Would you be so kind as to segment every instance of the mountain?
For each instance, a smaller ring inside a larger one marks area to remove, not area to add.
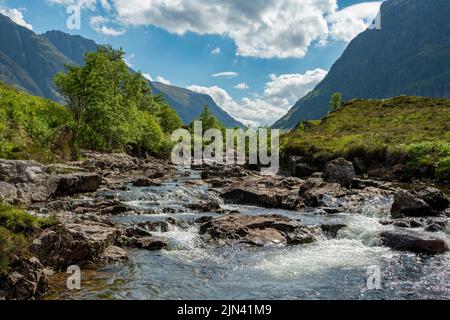
[[[81,66],[84,62],[84,56],[86,52],[92,52],[97,50],[97,44],[93,40],[89,40],[77,35],[73,36],[63,32],[52,30],[54,31],[49,31],[42,35],[61,52],[77,64]]]
[[[157,82],[151,83],[151,85],[153,94],[162,95],[167,103],[173,107],[186,125],[190,123],[199,116],[204,106],[208,105],[210,111],[224,126],[230,128],[243,126],[242,124],[234,119],[227,113],[219,107],[209,95],[196,93],[187,89],[172,86]]]
[[[273,125],[274,128],[293,129],[300,121],[319,119],[328,112],[330,98],[333,93],[338,92],[342,93],[344,100],[359,98],[372,99],[389,98],[402,95],[407,95],[437,97],[450,97],[450,20],[448,16],[450,9],[450,0],[388,0],[381,5],[381,30],[366,30],[356,37],[348,46],[339,60],[335,63],[326,77],[315,89],[295,104],[288,114]]]
[[[7,17],[0,14],[0,69],[1,71],[0,80],[6,83],[24,90],[34,95],[46,97],[57,101],[59,97],[53,83],[53,75],[64,69],[64,65],[70,63],[75,63],[62,53],[46,39],[38,35],[26,28],[19,26],[13,22]]]
[[[97,45],[94,41],[86,39],[80,36],[73,36],[60,31],[49,31],[42,35],[37,35],[32,31],[16,24],[9,18],[0,13],[0,82],[4,83],[25,91],[33,95],[44,97],[57,102],[63,102],[53,82],[54,74],[64,70],[66,64],[78,65],[83,64],[83,59],[86,52],[96,51]],[[214,115],[227,127],[243,126],[218,106],[211,97],[188,90],[158,83],[149,83],[154,93],[162,96],[166,102],[176,110],[185,124],[189,124],[193,120],[199,116],[203,108],[207,104]]]

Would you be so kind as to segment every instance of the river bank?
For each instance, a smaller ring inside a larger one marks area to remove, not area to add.
[[[23,205],[34,215],[56,217],[58,224],[44,230],[37,230],[30,248],[34,266],[10,271],[2,276],[3,295],[9,299],[45,298],[50,299],[176,299],[277,298],[281,299],[332,298],[448,298],[449,253],[448,198],[436,189],[425,187],[407,191],[392,183],[357,178],[350,163],[341,159],[330,163],[324,171],[303,179],[286,176],[266,177],[241,167],[201,166],[190,169],[178,168],[158,159],[138,159],[125,155],[108,155],[88,152],[82,162],[45,166],[32,162],[2,161],[0,195],[4,201]],[[366,268],[378,264],[384,276],[385,290],[373,292],[367,290],[365,280]],[[82,290],[70,291],[64,286],[67,279],[66,268],[71,265],[80,265],[83,275]]]

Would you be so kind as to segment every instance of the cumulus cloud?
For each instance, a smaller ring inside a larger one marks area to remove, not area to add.
[[[329,36],[331,39],[338,40],[342,40],[346,42],[350,41],[367,28],[374,20],[379,12],[382,1],[378,1],[376,2],[369,2],[352,5],[334,13],[327,17],[327,19],[331,26]]]
[[[286,114],[290,107],[299,99],[305,95],[310,91],[326,76],[327,72],[321,69],[317,69],[306,72],[305,74],[271,75],[270,80],[266,83],[264,92],[262,96],[252,98],[244,97],[241,101],[237,102],[229,95],[227,91],[217,86],[206,87],[195,85],[189,86],[188,89],[197,92],[210,95],[217,104],[238,120],[246,124],[254,126],[263,125],[270,125]]]
[[[22,11],[18,9],[12,8],[13,9],[8,8],[4,8],[0,7],[0,14],[2,14],[8,17],[15,23],[31,30],[33,30],[33,26],[25,21]]]
[[[85,8],[91,10],[95,10],[96,8],[96,0],[47,0],[50,4],[54,4],[67,6],[76,5],[82,7],[80,8]]]
[[[216,48],[212,50],[211,53],[211,54],[215,55],[219,55],[221,53],[221,49],[220,48]]]
[[[142,76],[146,79],[152,82],[154,81],[150,74],[146,73],[143,73]]]
[[[109,13],[114,22],[123,26],[119,29],[103,25],[99,28],[100,32],[109,35],[121,35],[127,26],[140,26],[153,25],[164,29],[174,34],[183,35],[189,32],[205,35],[215,34],[229,37],[236,43],[237,55],[264,58],[273,58],[304,57],[311,44],[316,42],[320,45],[326,45],[329,41],[338,40],[349,41],[360,32],[366,28],[375,17],[382,1],[362,3],[339,9],[336,0],[255,0],[251,1],[233,0],[109,0],[99,0],[100,6]],[[97,0],[47,0],[48,2],[67,5],[74,4],[80,5],[84,8],[95,10]],[[221,53],[216,48],[213,54]]]
[[[239,76],[239,73],[235,72],[228,71],[226,72],[222,72],[211,75],[216,78],[233,78]]]
[[[235,89],[244,90],[249,89],[249,86],[245,83],[240,83],[234,86]]]
[[[160,75],[158,75],[155,81],[158,82],[168,85],[171,85],[171,82]]]
[[[110,19],[102,16],[94,16],[90,18],[90,24],[91,28],[95,30],[96,32],[105,36],[114,36],[112,37],[124,35],[123,34],[127,31],[124,29],[117,29],[108,25],[109,22],[110,24]]]
[[[239,55],[265,58],[280,57],[301,57],[305,55],[308,47],[314,40],[328,33],[328,27],[325,15],[334,12],[337,7],[336,0],[255,0],[251,1],[233,0],[224,1],[220,0],[179,0],[175,1],[159,0],[114,0],[118,20],[127,25],[154,25],[165,29],[172,33],[182,35],[188,32],[193,32],[199,34],[216,34],[228,36],[236,43]]]

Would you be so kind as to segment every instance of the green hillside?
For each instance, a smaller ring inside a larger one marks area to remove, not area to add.
[[[29,95],[16,89],[0,83],[0,158],[15,159],[34,159],[46,162],[59,157],[65,157],[66,150],[67,146],[64,138],[64,125],[70,120],[70,115],[67,109],[56,103],[46,99]]]
[[[285,157],[296,155],[305,157],[305,161],[319,168],[328,161],[337,157],[342,156],[353,161],[361,172],[372,173],[387,173],[384,169],[397,167],[397,175],[450,179],[450,100],[445,99],[410,97],[399,97],[387,100],[353,100],[343,105],[338,111],[329,114],[319,121],[303,122],[294,130],[282,138],[283,150]]]

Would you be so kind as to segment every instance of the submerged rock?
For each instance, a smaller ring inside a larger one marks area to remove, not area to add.
[[[111,246],[107,248],[106,248],[103,254],[103,258],[104,262],[109,263],[126,262],[128,259],[128,253],[124,250],[121,248],[115,246]]]
[[[404,251],[408,251],[416,253],[431,254],[437,254],[444,253],[448,251],[448,246],[444,240],[430,237],[418,233],[408,232],[395,231],[395,232],[388,231],[381,234],[381,238],[382,244],[391,248],[395,250]]]
[[[304,226],[296,221],[283,216],[275,215],[249,216],[238,214],[227,214],[206,222],[200,226],[200,233],[209,241],[221,244],[234,244],[238,243],[258,246],[275,245],[296,245],[310,243],[316,240],[316,230]]]

